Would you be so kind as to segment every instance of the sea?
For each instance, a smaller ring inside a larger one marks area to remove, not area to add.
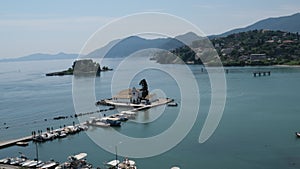
[[[174,74],[154,68],[133,74],[115,76],[118,71],[125,73],[134,67],[125,67],[118,69],[121,59],[102,59],[101,64],[114,69],[113,71],[101,72],[101,77],[80,77],[79,81],[72,76],[58,76],[46,77],[46,73],[63,70],[71,67],[73,60],[28,61],[18,62],[0,62],[0,142],[30,135],[34,131],[46,131],[46,128],[57,128],[78,123],[83,121],[73,116],[80,111],[86,110],[76,108],[75,104],[81,104],[74,96],[74,81],[84,83],[91,80],[93,86],[85,86],[88,90],[95,91],[93,101],[110,98],[115,94],[111,88],[113,79],[122,81],[130,87],[142,87],[138,84],[141,79],[147,79],[149,90],[160,96],[172,98],[179,105],[175,107],[162,106],[139,112],[137,119],[122,123],[121,127],[112,129],[92,128],[74,135],[70,135],[64,138],[37,144],[30,142],[28,147],[13,146],[6,148],[0,149],[0,159],[17,156],[21,153],[30,158],[35,158],[37,149],[39,159],[46,161],[53,159],[60,162],[67,161],[68,156],[84,152],[88,154],[86,160],[95,167],[104,168],[104,163],[116,159],[116,154],[119,159],[126,157],[125,147],[121,140],[112,140],[111,145],[101,146],[102,139],[110,138],[110,134],[117,133],[136,139],[151,138],[158,136],[171,128],[175,124],[178,117],[189,115],[198,106],[194,123],[179,123],[178,135],[182,132],[179,128],[185,128],[185,125],[191,125],[190,129],[184,134],[182,139],[173,146],[154,155],[150,154],[150,150],[163,145],[174,144],[171,139],[176,138],[176,132],[166,140],[155,139],[137,150],[142,154],[149,154],[148,158],[144,156],[129,158],[134,160],[140,169],[169,169],[175,165],[183,169],[199,168],[208,169],[265,169],[300,168],[300,140],[295,136],[295,132],[300,131],[300,68],[284,66],[248,67],[226,67],[225,79],[226,97],[224,111],[216,129],[210,137],[203,143],[199,143],[199,136],[211,107],[217,106],[212,104],[212,94],[210,77],[206,70],[210,69],[216,74],[221,73],[213,68],[208,68],[198,65],[160,65],[176,70],[180,67],[188,68],[198,86],[198,90],[192,91],[176,82],[176,76],[186,76],[179,73]],[[186,90],[192,93],[199,93],[200,101],[193,98],[188,99],[189,107],[182,109],[184,100],[182,92]],[[254,77],[252,73],[258,71],[270,71],[272,75]],[[105,134],[99,135],[98,139],[93,138],[93,132],[105,130]],[[94,102],[90,102],[91,111],[95,109],[105,109],[105,106],[96,107]],[[85,119],[101,116],[100,112],[88,115]],[[118,113],[119,109],[104,112],[108,114]],[[52,118],[65,115],[66,119],[54,120]],[[135,64],[139,66],[143,62],[137,60]],[[119,81],[115,86],[122,87]],[[106,148],[111,146],[112,153]],[[81,96],[84,98],[84,91]]]

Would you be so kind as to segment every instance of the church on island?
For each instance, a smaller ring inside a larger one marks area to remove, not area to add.
[[[135,87],[128,89],[123,90],[111,98],[110,99],[106,99],[100,100],[96,102],[96,105],[103,105],[121,107],[132,107],[137,108],[132,110],[133,111],[137,111],[158,106],[165,104],[167,104],[174,101],[173,99],[167,98],[157,98],[156,94],[150,94],[148,90],[148,86],[146,80],[144,79],[140,81],[139,85],[143,86],[141,87],[143,88],[138,89]]]
[[[142,87],[141,89],[136,89],[138,88],[134,87],[131,89],[127,89],[120,91],[117,95],[113,96],[112,101],[116,103],[136,104],[142,104],[149,105],[153,101],[152,99],[154,95],[155,94],[150,94],[148,90],[148,86],[146,80],[144,79],[140,81],[139,85],[143,86]]]

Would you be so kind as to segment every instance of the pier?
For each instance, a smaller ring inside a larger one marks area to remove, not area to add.
[[[105,109],[99,110],[94,112],[90,112],[75,114],[75,118],[79,116],[89,115],[92,114],[101,112],[115,109],[115,106],[128,107],[135,107],[132,109],[127,111],[136,112],[147,109],[162,105],[167,104],[174,101],[173,99],[167,98],[159,98],[151,103],[152,104],[140,104],[122,103],[114,102],[110,99],[102,100],[102,104],[104,103],[108,106],[112,106],[112,107]],[[27,142],[32,141],[36,138],[35,137],[47,134],[49,135],[53,135],[53,133],[57,133],[58,131],[67,130],[66,134],[71,134],[76,132],[69,131],[68,127],[71,127],[69,126],[65,126],[64,128],[54,129],[56,130],[52,129],[52,133],[51,133],[49,128],[46,129],[50,131],[37,134],[38,135],[33,135],[27,136],[20,138],[4,141],[0,141],[0,149],[11,146],[15,145],[19,142]],[[67,116],[57,116],[59,117],[54,117],[53,120],[58,120],[67,118]],[[82,125],[84,126],[86,125],[85,123],[81,124],[75,124],[73,121],[73,127],[78,127]],[[117,113],[110,116],[115,116],[121,113]]]
[[[256,71],[258,72],[253,72],[253,76],[255,77],[260,76],[270,76],[271,74],[271,72],[269,71]]]
[[[24,142],[31,141],[33,138],[33,136],[28,136],[20,138],[7,141],[0,142],[0,149],[3,148],[8,147],[14,145],[18,142]]]
[[[60,134],[62,133],[62,131],[66,134],[62,137],[65,137],[70,134],[74,134],[76,133],[87,129],[87,126],[86,126],[82,124],[75,124],[75,123],[71,126],[67,126],[63,128],[56,129],[51,131],[50,130],[46,132],[42,132],[36,135],[35,134],[33,135],[27,136],[20,138],[4,141],[0,141],[0,149],[16,145],[19,145],[16,143],[21,142],[30,142],[28,141],[44,142],[50,140],[52,140],[58,138],[62,138]],[[47,136],[47,139],[42,139],[43,136]]]
[[[165,99],[161,98],[157,100],[158,101],[153,102],[149,105],[144,105],[140,107],[132,109],[133,110],[128,110],[134,112],[140,111],[146,109],[147,109],[158,106],[162,105],[167,104],[174,101],[175,100],[167,98]]]

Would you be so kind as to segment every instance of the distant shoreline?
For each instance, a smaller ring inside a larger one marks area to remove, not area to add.
[[[280,67],[291,67],[300,68],[300,65],[275,65],[273,66]]]

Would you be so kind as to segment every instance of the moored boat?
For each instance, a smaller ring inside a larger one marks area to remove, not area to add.
[[[79,153],[79,154],[71,156],[68,157],[68,161],[56,167],[55,169],[66,169],[71,168],[69,169],[75,168],[73,169],[77,168],[84,169],[88,169],[92,168],[92,165],[86,162],[85,158],[87,155],[87,153]]]
[[[137,169],[137,167],[135,161],[131,160],[130,161],[127,157],[121,162],[118,160],[113,160],[109,162],[106,163],[106,166],[110,169]]]
[[[33,160],[27,160],[23,163],[22,164],[21,166],[24,167],[30,167],[28,166],[36,161]]]
[[[166,105],[170,107],[175,107],[179,105],[175,102],[171,102]]]
[[[27,142],[17,142],[16,145],[21,146],[28,146],[30,144]]]
[[[67,136],[66,132],[62,131],[58,134],[57,138],[58,137],[59,138],[63,138]]]
[[[120,127],[121,125],[121,121],[119,121],[107,119],[106,121],[110,124],[110,126]]]
[[[49,169],[54,168],[60,164],[57,162],[51,161],[46,163],[39,168],[43,169]]]

